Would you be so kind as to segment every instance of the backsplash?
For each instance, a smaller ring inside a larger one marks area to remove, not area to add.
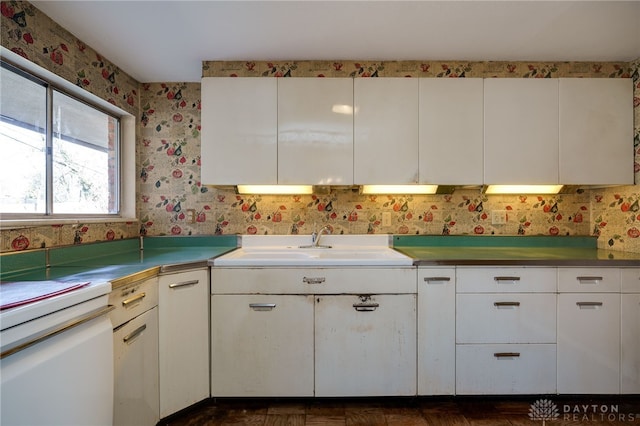
[[[396,196],[365,196],[348,189],[335,189],[331,193],[308,196],[238,196],[234,191],[202,186],[200,182],[200,83],[138,83],[25,1],[2,2],[2,34],[1,45],[138,116],[137,148],[137,209],[140,222],[87,223],[2,230],[0,250],[9,251],[115,239],[136,237],[140,233],[147,235],[244,234],[308,234],[316,227],[329,223],[336,233],[461,234],[537,235],[599,235],[598,247],[640,253],[640,190],[638,185],[551,196],[486,196],[475,190],[457,191],[450,195]],[[632,63],[558,63],[413,61],[391,62],[362,61],[230,62],[203,61],[203,76],[306,77],[470,77],[529,78],[558,77],[635,77],[635,150],[640,149],[640,59]],[[491,210],[507,210],[509,219],[506,225],[491,225]],[[640,152],[636,152],[636,182],[640,182]],[[390,213],[392,225],[382,226],[382,212]]]

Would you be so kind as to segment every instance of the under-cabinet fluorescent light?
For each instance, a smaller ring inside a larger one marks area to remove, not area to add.
[[[353,115],[354,108],[350,105],[344,104],[334,104],[332,107],[332,112],[340,114],[351,115]]]
[[[362,194],[435,194],[437,190],[438,185],[362,185]]]
[[[557,194],[562,189],[563,185],[489,185],[484,193],[489,194]]]
[[[293,194],[297,195],[306,194],[311,194],[313,189],[312,185],[237,185],[238,194],[271,194],[275,195],[286,194]]]

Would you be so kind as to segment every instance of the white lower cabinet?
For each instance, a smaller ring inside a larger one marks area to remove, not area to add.
[[[371,396],[416,395],[416,277],[414,268],[214,268],[211,277],[211,393],[212,397],[235,396]],[[389,294],[381,294],[377,291],[384,288]]]
[[[621,393],[626,394],[640,394],[640,268],[627,268],[621,270],[621,373],[620,379]]]
[[[455,353],[456,349],[455,342],[455,289],[456,281],[455,268],[418,267],[418,322],[417,326],[418,342],[417,390],[419,395],[455,395],[455,376],[456,372]]]
[[[212,295],[211,300],[211,317],[213,326],[211,330],[212,360],[211,377],[211,394],[215,397],[227,397],[250,396],[262,397],[313,396],[314,390],[314,314],[313,295]]]
[[[555,268],[543,268],[459,267],[456,271],[456,394],[527,394],[556,393],[556,297],[557,281]]]
[[[558,301],[558,392],[574,394],[606,394],[619,393],[620,343],[620,294],[576,293],[578,294],[560,294]]]
[[[350,396],[395,396],[416,394],[416,294],[399,295],[329,295],[316,297],[315,316],[315,395],[325,397]]]
[[[160,417],[165,417],[209,397],[209,277],[208,268],[159,276],[159,353]]]

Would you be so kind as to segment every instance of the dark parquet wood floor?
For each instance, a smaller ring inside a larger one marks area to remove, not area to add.
[[[388,425],[417,426],[424,425],[443,426],[460,425],[464,426],[539,425],[555,426],[578,425],[640,425],[640,396],[557,396],[553,396],[416,398],[316,399],[220,399],[206,401],[162,421],[158,425],[167,426],[241,425],[255,425],[327,426],[340,425],[383,426]],[[550,411],[541,411],[540,399],[550,401],[553,408],[557,409],[557,417]],[[538,417],[530,418],[533,408]]]

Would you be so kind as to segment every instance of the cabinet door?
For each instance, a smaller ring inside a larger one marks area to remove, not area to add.
[[[347,396],[375,396],[416,395],[416,295],[369,295],[363,296],[341,295],[339,296],[317,296],[315,311],[315,376],[316,396],[328,397]]]
[[[159,420],[158,353],[158,308],[154,307],[129,321],[113,333],[114,343],[114,400],[113,425],[128,425],[135,426],[156,424]]]
[[[159,323],[160,413],[162,418],[209,397],[209,296],[208,269],[159,276]]]
[[[419,83],[418,79],[402,78],[356,78],[354,82],[354,102],[355,106],[354,127],[354,184],[412,184],[418,182],[418,115]]]
[[[519,78],[505,79],[484,79],[484,133],[485,137],[484,156],[484,184],[556,184],[559,179],[558,154],[558,79],[523,79]]]
[[[314,389],[313,316],[313,296],[293,295],[213,295],[211,305],[211,344],[212,348],[211,367],[211,392],[213,397],[240,397],[251,396],[256,397],[313,396]]]
[[[202,81],[202,107],[201,164],[202,182],[206,184],[226,185],[249,184],[277,184],[277,82],[275,78],[221,78],[204,77]]]
[[[419,104],[419,182],[429,184],[464,185],[482,185],[483,178],[483,78],[421,78],[419,82],[420,87]]]
[[[353,78],[279,78],[278,83],[278,183],[283,184],[353,185]]]
[[[633,103],[633,84],[631,79],[609,78],[561,78],[559,96],[560,114],[560,183],[567,184],[634,184]]]
[[[419,268],[418,277],[418,395],[455,395],[455,268]]]
[[[640,394],[640,293],[623,293],[621,296],[621,393],[628,394]]]
[[[581,394],[608,394],[620,392],[620,294],[588,293],[558,294],[558,330],[557,355],[558,393]]]

